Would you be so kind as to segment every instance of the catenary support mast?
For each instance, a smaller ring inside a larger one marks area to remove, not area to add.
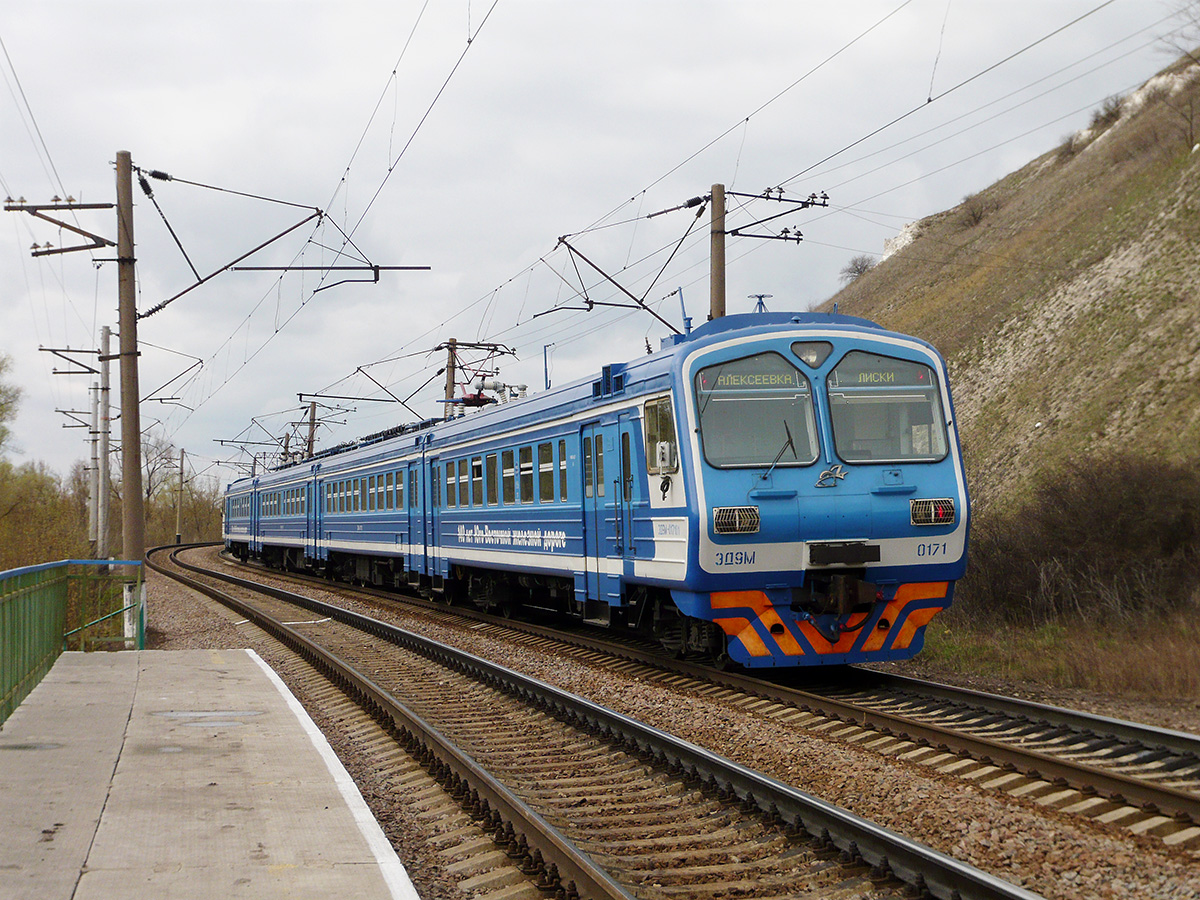
[[[131,154],[127,151],[120,151],[116,154],[118,291],[122,456],[123,557],[129,560],[141,560],[145,552],[144,529],[144,501],[142,487],[136,294],[133,215],[132,171]]]

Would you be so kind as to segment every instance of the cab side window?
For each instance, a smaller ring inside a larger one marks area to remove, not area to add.
[[[644,419],[647,468],[648,474],[663,474],[676,472],[679,468],[678,459],[678,448],[670,400],[666,397],[646,403]]]

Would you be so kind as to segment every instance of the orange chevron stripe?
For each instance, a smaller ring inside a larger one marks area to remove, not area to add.
[[[943,607],[932,607],[913,611],[906,619],[896,640],[893,644],[893,648],[908,648],[915,636],[919,628],[924,627],[937,613],[942,611]]]
[[[902,584],[898,587],[895,598],[888,603],[883,612],[881,618],[886,619],[893,625],[902,617],[904,609],[913,602],[930,599],[940,599],[945,597],[949,586],[948,582]],[[926,611],[914,612],[906,621],[892,647],[896,648],[907,648],[915,635],[916,628],[928,624],[933,615],[945,608],[936,606],[925,615],[921,615]],[[860,648],[862,652],[880,651],[893,629],[890,626],[887,630],[873,630],[871,635]],[[907,628],[909,622],[915,622],[912,629]],[[914,617],[919,617],[920,621],[914,621]]]
[[[899,585],[894,600],[904,602],[922,599],[939,599],[945,597],[948,589],[949,582],[935,582],[931,583],[915,583]]]
[[[740,641],[751,657],[762,657],[769,656],[770,652],[750,621],[744,617],[713,619],[725,632],[729,637]]]
[[[771,602],[765,593],[761,591],[730,591],[726,592],[713,592],[710,596],[710,605],[712,609],[748,608],[753,610],[759,615],[772,606]]]
[[[803,651],[798,642],[784,624],[777,612],[772,607],[760,615],[760,619],[774,638],[780,649],[785,655],[793,657],[803,655]],[[774,629],[776,625],[780,630],[778,634]]]

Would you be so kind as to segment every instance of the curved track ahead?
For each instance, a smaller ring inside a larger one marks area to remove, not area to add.
[[[520,632],[532,639],[570,645],[579,651],[609,655],[644,666],[646,678],[663,671],[782,704],[820,718],[837,720],[879,734],[880,742],[853,732],[842,736],[885,753],[944,768],[987,786],[1017,794],[1063,811],[1105,821],[1161,838],[1168,846],[1200,847],[1200,736],[925,681],[852,668],[839,668],[835,677],[818,670],[786,670],[773,676],[719,671],[701,664],[669,658],[652,644],[603,629],[565,629],[500,618],[477,611],[374,590],[355,589],[374,598],[417,604],[426,609],[488,623],[491,628]],[[972,765],[954,765],[964,759]]]
[[[226,592],[151,565],[236,608],[316,660],[370,706],[433,770],[445,773],[447,783],[496,838],[520,855],[523,834],[530,868],[570,896],[572,880],[582,896],[714,897],[727,896],[791,897],[806,884],[824,896],[899,897],[912,886],[938,898],[1034,898],[1032,894],[778,782],[556,688],[360,614],[221,573],[205,573],[329,618],[290,626]],[[379,652],[379,638],[394,646],[386,655]],[[517,722],[497,735],[497,722]],[[451,693],[470,700],[446,703]],[[403,704],[392,692],[409,691]],[[560,749],[543,752],[552,741]]]

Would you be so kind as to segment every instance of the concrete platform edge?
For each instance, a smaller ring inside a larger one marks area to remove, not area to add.
[[[320,730],[305,709],[278,675],[253,649],[247,648],[246,652],[262,670],[281,695],[299,722],[325,764],[376,860],[392,895],[397,900],[419,900],[419,897],[395,851],[365,801],[352,778]]]

